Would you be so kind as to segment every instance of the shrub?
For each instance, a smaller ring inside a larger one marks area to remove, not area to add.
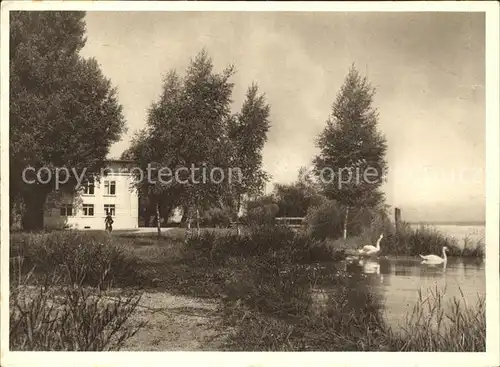
[[[186,249],[190,254],[206,255],[212,252],[211,255],[226,256],[253,256],[266,254],[270,251],[293,247],[294,241],[296,237],[295,233],[287,227],[281,226],[267,225],[265,226],[254,226],[246,233],[242,235],[238,235],[233,233],[225,234],[217,234],[216,232],[208,231],[201,232],[200,235],[193,235],[186,240]]]
[[[346,256],[345,252],[345,248],[335,246],[333,241],[324,240],[322,241],[311,241],[308,247],[307,262],[313,262],[336,261],[344,260]]]
[[[305,272],[306,268],[294,268],[286,275],[291,282],[284,281],[283,276],[275,276],[274,280],[258,275],[259,267],[255,266],[243,276],[234,280],[233,288],[235,292],[224,302],[224,322],[235,330],[229,338],[226,348],[230,350],[285,351],[402,351],[475,352],[485,351],[486,329],[485,304],[484,298],[479,298],[476,307],[469,307],[464,300],[453,299],[446,310],[443,294],[436,289],[425,299],[419,291],[419,299],[400,330],[393,330],[386,325],[382,311],[383,307],[382,300],[369,289],[354,289],[344,273],[335,274],[334,288],[316,296],[312,284],[322,283],[321,279],[308,277]],[[285,293],[290,293],[294,296],[286,297]],[[242,283],[243,288],[237,286]]]
[[[128,254],[123,247],[113,244],[112,237],[105,234],[96,234],[73,231],[58,231],[46,233],[24,233],[11,235],[11,257],[22,259],[23,268],[21,272],[25,273],[34,268],[34,275],[46,275],[56,271],[64,277],[61,281],[67,284],[75,284],[95,286],[99,284],[134,285],[140,284],[141,279],[137,273],[137,260]],[[11,276],[15,277],[16,273],[11,272]]]
[[[244,235],[230,234],[218,234],[211,232],[203,232],[199,235],[194,235],[187,240],[184,250],[184,257],[190,261],[208,261],[221,266],[231,257],[245,257],[249,256],[270,257],[277,256],[284,262],[288,264],[341,260],[344,252],[333,247],[330,242],[312,239],[306,234],[295,231],[285,226],[269,225],[267,226],[253,226]]]
[[[201,220],[201,225],[208,227],[229,227],[231,222],[232,216],[229,210],[224,210],[220,208],[211,208],[203,213]]]
[[[275,251],[287,248],[292,248],[296,246],[295,240],[298,238],[293,230],[287,226],[275,225],[265,225],[259,226],[252,227],[248,234],[248,242],[255,244],[261,254],[267,253],[269,251]]]
[[[334,239],[339,237],[342,235],[343,225],[342,227],[343,219],[339,206],[335,201],[327,200],[319,206],[309,208],[305,221],[307,225],[307,233],[312,237],[318,239],[323,239],[330,238]]]
[[[275,255],[266,259],[257,257],[244,259],[242,258],[234,262],[232,268],[236,270],[226,275],[226,280],[224,289],[225,301],[236,304],[244,304],[249,310],[267,313],[277,316],[291,316],[304,315],[310,308],[310,293],[311,283],[307,275],[303,272],[291,270],[286,261]]]
[[[242,222],[246,223],[248,225],[270,225],[274,224],[275,218],[279,211],[279,207],[275,201],[272,195],[267,195],[269,196],[264,196],[246,203],[246,215],[242,218]]]
[[[265,271],[258,264],[245,268],[245,272],[231,282],[228,288],[230,292],[224,302],[224,319],[226,324],[236,329],[230,337],[226,348],[232,350],[289,351],[299,351],[314,350],[318,351],[341,350],[376,350],[379,346],[379,341],[384,331],[381,313],[381,302],[369,292],[363,293],[349,287],[344,273],[328,274],[329,279],[335,286],[335,291],[325,296],[323,301],[316,300],[314,285],[323,281],[322,276],[315,268],[297,266],[281,268],[275,264],[263,264]]]
[[[210,231],[203,231],[198,234],[192,234],[191,236],[187,236],[185,242],[185,248],[187,253],[191,253],[204,254],[209,253],[212,249],[215,243],[220,237],[214,232]]]

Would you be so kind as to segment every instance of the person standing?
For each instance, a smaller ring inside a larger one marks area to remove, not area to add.
[[[105,223],[106,231],[111,232],[112,230],[112,225],[114,222],[111,215],[108,213],[105,219]]]

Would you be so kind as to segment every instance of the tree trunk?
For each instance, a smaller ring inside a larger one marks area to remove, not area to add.
[[[347,237],[347,227],[348,219],[349,207],[346,207],[345,215],[344,220],[343,237],[344,241]]]
[[[24,230],[30,231],[37,230],[42,230],[44,226],[44,206],[46,201],[47,195],[47,191],[34,189],[28,191],[24,193],[23,197],[23,201],[26,209],[23,214],[22,221],[22,225]]]
[[[183,211],[180,224],[186,224],[188,222],[188,218],[189,210],[187,206],[185,205],[183,205],[182,208]]]
[[[154,219],[156,216],[156,204],[152,205],[150,204],[148,207],[146,216],[147,220],[147,222],[146,226],[149,227],[155,227],[156,225],[156,223],[154,223]]]
[[[160,202],[158,201],[156,205],[156,209],[157,227],[157,233],[158,237],[161,237],[161,224],[160,207]]]
[[[238,195],[236,218],[236,222],[237,234],[239,237],[241,234],[240,221],[239,212],[240,214],[241,204],[241,197],[242,196]]]
[[[197,236],[200,236],[200,218],[199,209],[197,206],[196,211],[196,220],[197,232]]]
[[[22,198],[17,195],[15,197],[13,196],[10,197],[10,210],[9,221],[11,230],[18,230],[22,229],[22,219],[25,207]]]
[[[395,208],[395,225],[396,233],[399,233],[400,228],[401,216],[401,212],[400,208]]]

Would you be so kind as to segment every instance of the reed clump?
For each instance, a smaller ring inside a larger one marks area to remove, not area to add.
[[[399,225],[397,232],[395,228],[384,228],[384,230],[375,228],[369,228],[358,236],[345,239],[337,239],[332,242],[335,248],[340,249],[345,249],[350,253],[366,245],[374,245],[379,235],[383,232],[384,238],[382,241],[380,255],[383,256],[391,255],[398,256],[417,256],[420,254],[441,254],[443,246],[448,248],[447,254],[453,257],[484,258],[485,254],[485,247],[484,238],[474,239],[469,236],[460,241],[443,233],[434,227],[430,226],[422,226],[414,228],[409,224],[404,222]]]
[[[478,297],[475,305],[468,305],[462,291],[460,290],[461,296],[445,302],[445,291],[435,288],[428,291],[426,297],[420,289],[418,296],[418,300],[411,311],[407,316],[400,330],[390,331],[387,337],[387,343],[392,350],[403,351],[454,352],[484,352],[486,340],[486,316],[485,297]]]

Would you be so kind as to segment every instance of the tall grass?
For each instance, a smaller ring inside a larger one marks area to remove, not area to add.
[[[10,326],[9,341],[11,350],[36,351],[60,350],[67,351],[85,351],[118,350],[142,327],[144,323],[132,324],[131,318],[141,298],[140,293],[132,290],[122,291],[120,295],[110,298],[111,287],[117,282],[123,284],[135,278],[134,266],[135,262],[126,252],[113,245],[106,237],[97,238],[88,234],[70,232],[15,234],[11,236],[11,252],[12,256],[10,264]]]
[[[448,236],[432,226],[421,226],[417,228],[413,228],[407,223],[402,223],[397,231],[393,229],[389,231],[375,228],[371,228],[364,231],[360,236],[352,237],[345,239],[338,239],[331,241],[334,247],[340,249],[344,249],[351,252],[361,248],[365,245],[374,245],[378,236],[383,232],[384,238],[381,243],[380,256],[392,255],[401,256],[417,256],[420,254],[435,254],[440,255],[444,246],[448,247],[448,256],[465,257],[472,257],[483,258],[485,254],[485,248],[484,239],[480,239],[475,241],[469,237],[464,238],[463,245],[459,244],[455,238]]]
[[[470,236],[466,236],[463,240],[463,246],[458,253],[457,256],[467,257],[471,257],[484,258],[485,256],[485,245],[484,238],[476,239],[478,240],[473,240]]]
[[[105,290],[101,288],[88,288],[80,286],[69,286],[57,287],[49,283],[38,286],[19,286],[11,288],[10,301],[10,323],[9,342],[11,350],[22,351],[104,351],[119,350],[129,338],[133,336],[145,323],[141,323],[134,325],[129,321],[140,299],[140,294],[123,295],[109,299]]]
[[[476,304],[472,306],[468,305],[462,292],[460,298],[455,297],[447,303],[444,301],[445,291],[441,291],[437,288],[430,289],[426,298],[420,289],[418,301],[414,306],[412,312],[408,314],[403,325],[400,330],[395,332],[391,331],[388,337],[388,344],[394,349],[399,351],[458,352],[484,352],[486,339],[486,310],[484,297],[478,297]]]
[[[440,254],[444,246],[448,247],[448,256],[476,257],[484,257],[485,248],[482,240],[474,242],[469,238],[465,238],[463,247],[460,245],[455,238],[447,236],[435,228],[427,226],[421,226],[417,228],[411,228],[410,224],[403,223],[398,231],[389,235],[384,243],[382,253],[388,253],[398,255],[415,255],[424,254]]]
[[[402,224],[396,232],[388,234],[383,241],[381,254],[404,255],[417,256],[420,254],[425,254],[434,253],[441,254],[442,248],[445,246],[449,248],[450,254],[456,247],[456,241],[452,238],[446,236],[433,227],[422,226],[414,229],[408,224]]]

